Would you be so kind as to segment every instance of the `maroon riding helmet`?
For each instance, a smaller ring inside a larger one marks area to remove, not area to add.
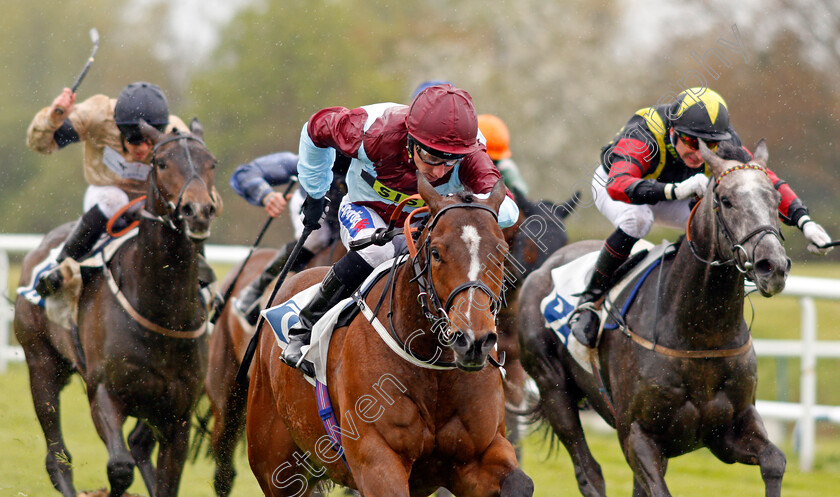
[[[477,138],[478,124],[477,115],[470,95],[464,90],[446,84],[428,87],[417,95],[411,103],[406,123],[410,137],[433,155],[447,159],[459,158],[471,153],[479,147]]]

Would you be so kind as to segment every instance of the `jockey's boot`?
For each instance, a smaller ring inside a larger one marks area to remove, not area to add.
[[[62,261],[68,257],[78,261],[87,256],[105,230],[108,219],[102,212],[98,206],[94,207],[83,214],[65,241],[64,246],[57,257],[57,265],[49,271],[43,274],[35,286],[36,292],[44,298],[54,295],[61,288],[63,281],[59,266]]]
[[[256,324],[259,317],[260,307],[260,299],[269,284],[280,274],[297,242],[293,241],[282,247],[276,257],[270,262],[259,276],[249,285],[240,291],[237,297],[233,297],[232,304],[235,312],[241,315],[252,326]],[[290,271],[300,272],[314,256],[312,252],[302,247]]]
[[[600,319],[597,312],[601,307],[606,293],[610,287],[613,274],[627,259],[633,246],[638,239],[625,234],[621,229],[617,229],[606,241],[598,257],[590,280],[580,299],[572,317],[568,323],[573,334],[579,342],[589,348],[595,348],[600,327]]]
[[[352,294],[374,269],[356,252],[349,252],[329,270],[314,297],[299,313],[300,321],[289,330],[290,340],[282,352],[281,360],[290,366],[301,369],[303,373],[311,377],[315,376],[314,365],[303,358],[302,348],[310,344],[312,329],[314,325],[327,311]]]

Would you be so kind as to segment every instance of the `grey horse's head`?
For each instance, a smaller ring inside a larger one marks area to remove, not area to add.
[[[718,249],[721,256],[733,258],[738,268],[744,272],[748,278],[754,281],[760,293],[767,298],[783,290],[791,265],[781,241],[780,225],[778,210],[782,197],[774,187],[766,171],[769,154],[766,144],[763,139],[756,145],[753,160],[737,160],[725,159],[712,152],[701,139],[700,148],[702,156],[712,171],[715,180],[710,183],[706,198],[711,198],[715,206],[718,235]]]

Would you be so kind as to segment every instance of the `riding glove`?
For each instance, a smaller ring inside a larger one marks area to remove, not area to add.
[[[701,172],[679,183],[674,183],[666,186],[666,198],[680,200],[690,198],[694,196],[701,197],[704,195],[710,179]]]
[[[317,230],[320,226],[320,220],[329,201],[326,196],[317,199],[307,195],[302,206],[303,222],[304,226],[312,230]]]
[[[810,242],[807,248],[810,252],[819,255],[826,255],[833,247],[823,248],[821,247],[824,245],[831,242],[831,239],[822,226],[808,218],[803,223],[800,219],[800,225],[803,233],[807,240]]]

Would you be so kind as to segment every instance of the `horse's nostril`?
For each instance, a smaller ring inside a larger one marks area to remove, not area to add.
[[[756,272],[763,274],[768,274],[774,271],[774,265],[770,261],[766,259],[762,259],[755,263],[755,268]]]
[[[182,215],[185,217],[193,217],[195,213],[195,212],[191,204],[188,203],[182,207]]]
[[[215,216],[216,212],[216,209],[214,205],[211,204],[207,206],[207,218]]]

